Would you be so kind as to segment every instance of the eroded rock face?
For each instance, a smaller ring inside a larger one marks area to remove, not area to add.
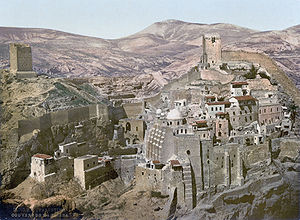
[[[297,148],[293,140],[281,140],[279,147],[280,152],[275,156],[271,162],[264,165],[258,164],[247,171],[252,174],[250,178],[246,176],[246,180],[245,185],[231,189],[225,189],[221,193],[209,192],[201,197],[196,208],[186,215],[181,215],[181,219],[298,219],[300,216],[299,200],[300,192],[300,165],[299,154],[296,152],[300,146]]]
[[[2,185],[1,187],[10,188],[16,187],[20,183],[30,174],[30,170],[31,156],[37,153],[43,153],[53,155],[54,151],[58,150],[58,144],[63,142],[67,143],[73,141],[85,142],[87,149],[87,154],[99,154],[104,151],[107,151],[108,140],[111,139],[111,135],[113,132],[113,127],[111,123],[103,120],[100,124],[103,126],[97,126],[97,121],[94,119],[81,122],[85,130],[79,135],[75,133],[75,127],[76,123],[64,124],[66,125],[53,126],[49,129],[44,130],[37,133],[33,134],[29,140],[21,144],[16,148],[10,149],[9,153],[13,159],[7,161],[3,167],[1,167]]]

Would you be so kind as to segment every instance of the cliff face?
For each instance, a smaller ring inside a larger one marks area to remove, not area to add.
[[[36,118],[53,111],[77,107],[103,101],[101,98],[97,97],[97,91],[86,84],[76,84],[60,79],[51,79],[42,76],[37,78],[19,80],[6,71],[1,71],[1,87],[0,92],[1,96],[1,148],[0,161],[1,187],[11,188],[14,187],[24,180],[30,174],[30,166],[31,156],[39,152],[53,155],[54,151],[58,149],[58,144],[67,141],[71,141],[75,139],[86,142],[89,147],[88,153],[98,153],[105,151],[112,133],[112,124],[106,120],[101,121],[89,120],[82,122],[85,130],[82,137],[76,137],[75,130],[75,122],[63,125],[56,125],[43,130],[39,129],[34,130],[28,134],[18,137],[18,122],[19,120]]]

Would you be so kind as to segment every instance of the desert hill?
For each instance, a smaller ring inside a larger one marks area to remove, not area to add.
[[[256,51],[263,52],[272,57],[286,72],[295,82],[300,82],[300,77],[298,73],[300,68],[300,61],[298,56],[300,49],[300,25],[296,26],[280,31],[265,31],[261,32],[229,24],[207,24],[191,23],[175,20],[168,20],[155,23],[135,34],[123,38],[111,40],[84,36],[58,31],[46,29],[18,28],[0,27],[0,68],[7,68],[9,64],[8,61],[8,43],[13,42],[25,42],[32,45],[33,53],[33,63],[36,71],[52,76],[65,77],[116,76],[127,76],[148,74],[157,75],[167,80],[169,80],[184,73],[191,67],[198,63],[201,52],[201,36],[205,33],[212,33],[216,32],[221,35],[224,49],[231,50],[237,50]]]

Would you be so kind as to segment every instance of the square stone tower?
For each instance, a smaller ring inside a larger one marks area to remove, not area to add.
[[[11,43],[10,46],[10,72],[16,74],[18,78],[25,78],[36,77],[36,73],[33,71],[32,66],[32,58],[31,47],[27,44]]]
[[[221,39],[219,34],[206,34],[204,35],[203,36],[203,53],[201,59],[201,63],[205,64],[208,67],[215,66],[221,63]]]

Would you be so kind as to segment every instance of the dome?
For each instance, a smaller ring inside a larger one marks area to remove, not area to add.
[[[180,112],[178,112],[180,111],[176,109],[172,109],[167,115],[167,120],[176,120],[183,119],[183,118]]]
[[[162,112],[162,110],[161,109],[157,109],[156,112],[156,114],[160,115]]]

